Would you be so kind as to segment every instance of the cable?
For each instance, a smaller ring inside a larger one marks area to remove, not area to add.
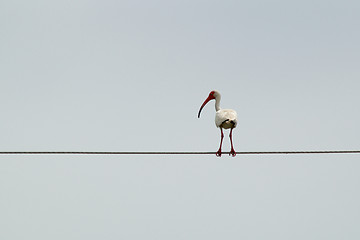
[[[147,151],[143,152],[139,151],[121,151],[123,152],[117,151],[2,151],[0,154],[3,155],[215,155],[215,152],[165,152]],[[237,152],[236,155],[267,155],[302,154],[359,154],[360,150],[345,150],[335,151],[329,150],[331,151],[255,151],[251,152],[249,151]],[[229,154],[229,152],[223,152],[223,154]]]

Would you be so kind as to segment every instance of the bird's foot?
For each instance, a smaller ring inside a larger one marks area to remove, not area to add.
[[[234,149],[232,148],[229,154],[229,157],[231,154],[234,158],[236,155],[236,153]]]
[[[221,157],[222,153],[220,148],[216,153],[217,158],[218,157]]]

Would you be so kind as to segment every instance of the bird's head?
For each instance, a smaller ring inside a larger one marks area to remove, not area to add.
[[[218,91],[214,90],[210,92],[206,100],[205,100],[200,108],[199,112],[198,113],[198,119],[200,116],[200,114],[203,108],[209,101],[217,98],[220,97],[220,93]]]

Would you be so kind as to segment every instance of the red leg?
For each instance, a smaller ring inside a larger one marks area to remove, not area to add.
[[[223,132],[222,128],[220,128],[221,132],[221,138],[219,150],[217,151],[216,156],[221,157],[222,152],[221,151],[222,144],[224,135]]]
[[[234,158],[236,155],[236,153],[233,147],[232,134],[233,128],[231,128],[229,136],[230,137],[231,145],[231,150],[229,154],[230,155],[231,154]]]

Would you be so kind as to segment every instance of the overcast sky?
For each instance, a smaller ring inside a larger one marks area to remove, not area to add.
[[[237,110],[239,122],[233,133],[235,151],[359,150],[360,120],[359,104],[360,100],[360,2],[353,0],[204,1],[196,0],[153,1],[135,0],[72,1],[34,0],[1,0],[0,5],[0,135],[0,151],[217,151],[221,135],[214,122],[214,101],[207,104],[199,120],[196,113],[210,91],[216,88],[222,95],[221,107]],[[12,240],[29,239],[43,240],[54,239],[160,239],[270,239],[278,240],[359,239],[360,207],[360,155],[302,155],[218,157],[206,155],[182,156],[5,156],[0,156],[0,239]],[[227,130],[222,150],[230,150]]]

